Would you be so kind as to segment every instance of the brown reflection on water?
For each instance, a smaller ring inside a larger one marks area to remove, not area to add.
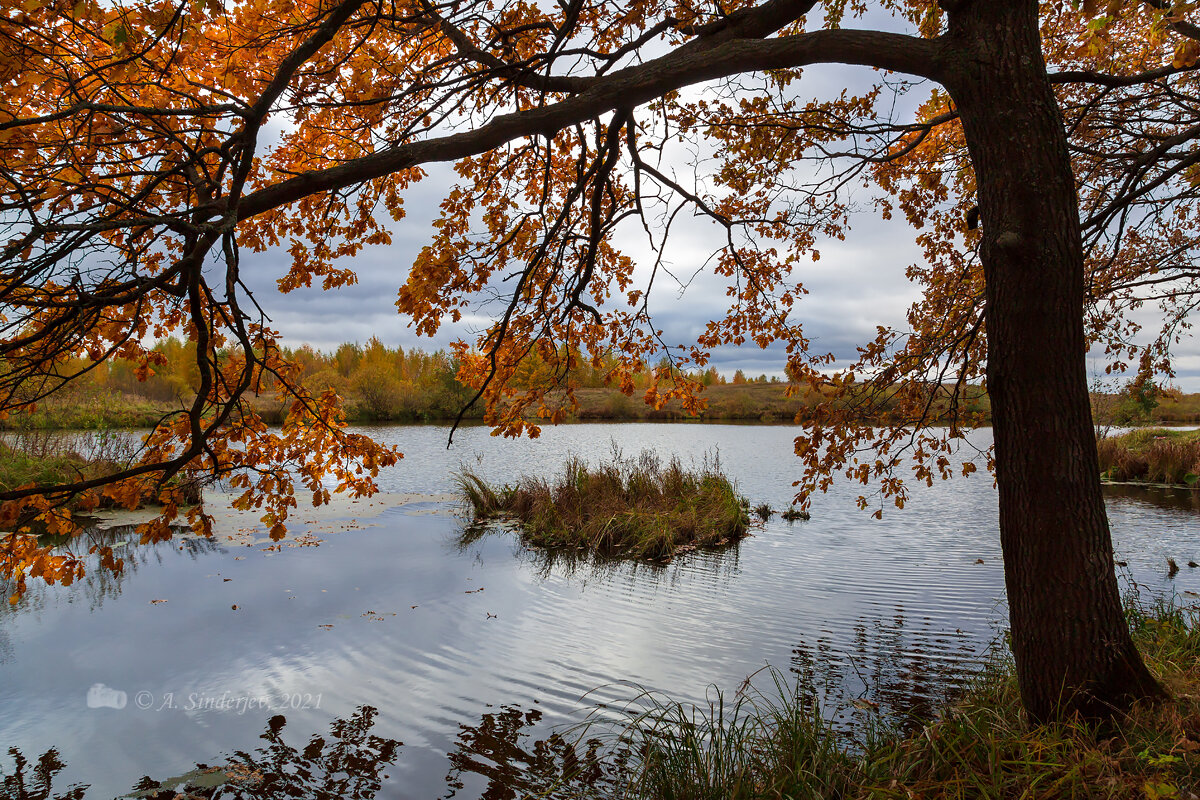
[[[149,800],[174,800],[181,797],[191,800],[276,800],[280,798],[346,798],[350,800],[372,800],[389,776],[385,771],[394,762],[403,743],[371,733],[377,710],[363,705],[350,716],[333,721],[327,736],[313,735],[302,749],[286,743],[283,734],[287,721],[281,714],[271,717],[261,738],[267,743],[251,753],[238,751],[214,765],[198,762],[195,768],[182,775],[157,780],[145,776],[124,796]],[[74,784],[55,791],[53,784],[66,765],[53,747],[31,764],[17,747],[8,749],[14,766],[0,765],[0,800],[84,800],[88,784]]]
[[[521,540],[518,527],[513,523],[501,521],[486,521],[465,523],[452,543],[459,554],[468,552],[487,535],[512,535],[514,557],[531,568],[532,574],[542,581],[554,575],[585,582],[620,576],[653,586],[670,575],[668,568],[676,558],[648,559],[632,559],[620,556],[608,556],[594,552],[585,547],[569,548],[551,548],[528,545]],[[740,548],[744,540],[739,539],[720,546],[699,548],[680,554],[690,560],[693,570],[730,579],[740,571]]]
[[[882,713],[889,715],[905,729],[922,725],[931,718],[946,701],[963,688],[986,658],[989,648],[971,639],[948,634],[925,620],[913,620],[897,614],[889,619],[861,619],[854,625],[850,647],[836,645],[832,636],[821,636],[811,641],[799,643],[793,650],[790,671],[797,676],[806,694],[821,702],[840,729],[849,726],[851,719],[867,714]]]
[[[601,740],[594,738],[581,741],[569,734],[553,733],[542,739],[533,739],[543,714],[539,711],[506,704],[495,711],[484,713],[478,725],[461,725],[455,748],[448,756],[451,767],[446,777],[449,790],[442,798],[449,800],[465,790],[482,800],[512,800],[528,797],[562,800],[569,798],[612,796],[622,761],[618,755],[608,751]]]
[[[122,572],[96,568],[96,558],[88,555],[89,565],[82,579],[72,584],[86,599],[89,610],[97,611],[105,602],[120,595],[125,583],[143,567],[153,564],[161,565],[168,551],[182,552],[194,561],[221,549],[221,544],[213,539],[191,536],[191,528],[171,525],[175,538],[141,546],[136,525],[120,525],[103,528],[88,528],[73,536],[41,537],[42,543],[55,545],[55,554],[70,552],[85,553],[93,546],[109,546],[115,549],[116,557],[123,560]],[[56,590],[42,581],[30,581],[18,607],[9,607],[9,612],[26,614],[43,610]],[[7,597],[15,593],[16,583],[8,578],[0,578],[0,595]],[[4,632],[0,630],[0,663],[5,662]]]
[[[271,716],[261,737],[266,742],[252,752],[238,751],[213,763],[197,762],[195,768],[180,775],[156,779],[144,776],[120,799],[167,800],[274,800],[278,798],[371,800],[380,793],[404,744],[372,733],[378,710],[364,705],[349,716],[332,721],[327,735],[313,735],[302,748],[285,741],[286,718],[282,715]],[[584,740],[556,733],[535,740],[542,714],[539,710],[507,705],[483,714],[477,725],[461,725],[455,748],[448,756],[447,800],[469,786],[468,795],[485,800],[511,800],[534,796],[547,800],[612,796],[624,760],[596,738]],[[88,800],[89,783],[54,786],[66,766],[57,749],[52,747],[32,762],[15,746],[0,763],[0,800]]]
[[[1161,508],[1185,511],[1200,511],[1200,489],[1193,488],[1143,485],[1119,483],[1117,484],[1105,484],[1104,492],[1107,497],[1141,501]]]

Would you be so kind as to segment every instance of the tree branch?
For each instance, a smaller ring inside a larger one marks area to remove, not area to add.
[[[576,96],[537,109],[504,115],[474,130],[419,142],[406,143],[323,170],[293,177],[245,196],[238,205],[238,220],[249,218],[317,193],[337,190],[426,163],[452,161],[487,152],[515,139],[536,136],[551,137],[564,128],[620,108],[633,108],[680,88],[751,71],[786,69],[821,63],[859,65],[912,74],[940,81],[943,73],[941,41],[884,32],[834,29],[817,31],[769,40],[732,39],[716,46],[700,49],[686,45],[663,57],[612,73]]]

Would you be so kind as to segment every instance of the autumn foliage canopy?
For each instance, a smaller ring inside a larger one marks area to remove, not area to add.
[[[400,453],[346,430],[339,396],[302,387],[269,322],[272,299],[253,296],[242,278],[271,247],[292,254],[280,292],[316,283],[329,290],[355,282],[354,255],[388,243],[405,216],[405,192],[436,162],[454,165],[432,234],[399,287],[397,307],[423,335],[471,313],[493,320],[478,339],[456,344],[460,380],[475,388],[495,431],[514,436],[561,419],[572,407],[570,371],[577,359],[609,365],[608,381],[631,394],[636,376],[655,364],[646,403],[703,403],[701,388],[683,373],[704,368],[714,348],[785,344],[791,380],[830,399],[807,414],[797,445],[801,498],[841,474],[874,486],[863,507],[905,502],[904,477],[927,482],[950,474],[949,452],[976,420],[957,406],[964,387],[984,381],[988,344],[978,226],[969,225],[977,188],[957,107],[920,65],[934,62],[954,3],[923,0],[671,0],[228,0],[4,0],[0,24],[0,416],[25,415],[97,361],[122,360],[146,377],[165,365],[153,342],[175,334],[193,343],[198,392],[150,431],[138,455],[113,476],[54,486],[31,485],[0,491],[2,525],[72,531],[71,512],[159,493],[165,514],[142,531],[147,540],[166,536],[181,507],[172,479],[184,473],[225,477],[277,536],[296,501],[326,503],[332,490],[363,494]],[[1068,135],[1086,247],[1087,335],[1117,371],[1171,376],[1171,350],[1196,303],[1200,114],[1194,2],[1055,2],[1040,4],[1043,53]],[[926,258],[917,265],[879,263],[880,270],[903,270],[924,290],[902,329],[881,328],[849,366],[811,345],[804,332],[803,273],[827,241],[848,238],[865,196],[867,211],[909,221]],[[664,341],[647,298],[686,279],[671,272],[671,233],[688,216],[706,220],[723,240],[702,267],[725,279],[729,307],[691,342]],[[31,536],[11,536],[0,551],[0,574],[70,581],[82,568],[82,559],[54,554]],[[811,97],[803,73],[825,62],[871,67],[831,96]],[[267,426],[246,398],[269,386],[290,408],[282,428]],[[511,379],[530,352],[550,367],[543,385],[518,388]],[[657,257],[635,260],[614,243],[637,235]],[[194,508],[186,519],[203,532],[210,521]]]

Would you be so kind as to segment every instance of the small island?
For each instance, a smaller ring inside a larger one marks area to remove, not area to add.
[[[457,477],[460,492],[476,523],[508,518],[519,524],[523,542],[537,547],[587,550],[602,556],[660,560],[691,550],[729,545],[749,535],[749,501],[740,496],[716,459],[689,470],[675,457],[665,463],[652,452],[644,452],[632,459],[617,453],[594,469],[578,458],[569,458],[561,475],[552,481],[539,477],[524,476],[514,485],[496,487],[466,468]]]

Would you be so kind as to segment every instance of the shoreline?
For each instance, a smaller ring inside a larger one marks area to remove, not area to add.
[[[664,418],[570,418],[554,424],[544,423],[541,428],[566,427],[580,425],[601,425],[650,424],[769,427],[802,427],[794,422],[780,419],[681,417]],[[150,425],[111,426],[99,429],[93,427],[17,428],[0,426],[0,440],[6,435],[50,433],[63,434],[95,434],[97,430],[130,432],[150,430]],[[347,420],[346,429],[383,428],[435,428],[450,429],[454,418],[446,418],[423,421],[401,421],[383,420],[375,421]],[[1112,426],[1116,430],[1127,432],[1141,429],[1160,428],[1183,431],[1200,430],[1200,422],[1183,420],[1173,420],[1137,426]],[[479,419],[470,419],[459,422],[458,429],[489,427]],[[966,430],[987,430],[993,427],[990,422]],[[932,429],[947,428],[949,424],[932,424],[924,427]],[[279,424],[270,424],[270,428],[277,428]]]

